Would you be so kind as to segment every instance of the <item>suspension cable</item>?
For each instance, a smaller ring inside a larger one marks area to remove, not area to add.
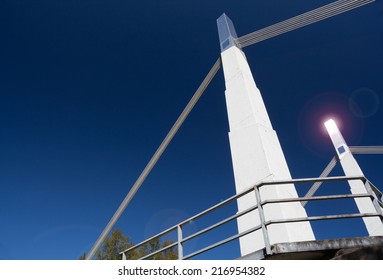
[[[356,154],[383,154],[383,146],[353,146],[348,148],[350,148],[351,153]],[[339,160],[337,157],[333,157],[333,158],[324,170],[319,177],[327,177],[331,172],[336,165]],[[315,182],[311,187],[304,197],[307,198],[312,197],[322,184],[324,182]],[[306,205],[308,201],[302,201],[302,206]]]
[[[278,23],[259,30],[248,34],[241,37],[236,40],[237,45],[242,48],[291,31],[311,24],[334,16],[351,10],[357,8],[375,1],[376,0],[339,0],[329,4]]]
[[[328,176],[334,168],[336,165],[338,161],[338,157],[334,156],[330,162],[323,171],[320,175],[319,178],[323,178],[328,177]],[[322,185],[323,181],[319,181],[314,183],[304,197],[305,198],[311,198],[319,188]],[[307,201],[302,201],[301,203],[303,207],[309,202]]]
[[[183,123],[194,107],[197,102],[220,68],[221,66],[221,60],[219,57],[191,99],[170,130],[157,150],[140,175],[99,237],[86,257],[87,260],[92,259],[97,251],[132,199],[147,177],[169,144]],[[375,1],[376,0],[339,0],[292,18],[248,34],[237,39],[236,44],[242,48],[308,25],[348,11]],[[336,164],[337,160],[333,159],[320,176],[325,177],[329,174]],[[308,192],[305,197],[313,195],[320,185],[315,183]]]
[[[135,183],[132,187],[107,225],[93,246],[90,252],[86,257],[87,260],[92,259],[99,248],[130,202],[149,174],[167,147],[187,117],[194,107],[197,102],[220,68],[221,66],[221,60],[219,57],[197,90],[194,94],[191,99],[170,130],[159,147],[150,160]]]

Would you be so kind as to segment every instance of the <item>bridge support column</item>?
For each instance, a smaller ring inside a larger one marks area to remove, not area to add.
[[[238,193],[262,181],[275,181],[292,179],[276,133],[273,129],[260,92],[255,83],[244,53],[235,45],[236,33],[232,22],[226,15],[222,15],[217,21],[221,46],[221,56],[225,79],[226,90],[225,94],[230,128],[229,137],[236,188]],[[315,239],[309,222],[300,222],[285,224],[274,224],[267,227],[270,244],[311,240]],[[265,220],[307,217],[306,211],[298,201],[293,203],[274,204],[264,205]],[[261,200],[299,197],[293,184],[275,186],[265,186],[260,189]],[[258,231],[240,238],[241,256],[247,255],[264,248],[265,244],[262,231]],[[238,219],[238,229],[240,233],[260,224],[259,211],[253,211],[243,216]],[[257,204],[254,192],[249,194],[238,200],[238,211],[242,211]]]
[[[340,161],[343,170],[346,176],[353,177],[365,177],[357,162],[351,152],[336,124],[334,120],[330,119],[325,124],[327,130],[331,139]],[[363,218],[366,228],[370,236],[383,236],[383,225],[381,220],[377,217],[367,217]],[[360,213],[375,213],[376,210],[370,198],[356,198],[355,201],[357,206]],[[366,188],[363,182],[358,180],[353,180],[349,182],[350,189],[352,194],[363,194],[367,193]]]

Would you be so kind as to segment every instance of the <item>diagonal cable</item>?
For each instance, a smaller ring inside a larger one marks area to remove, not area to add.
[[[289,19],[256,31],[243,36],[237,39],[236,42],[238,46],[243,48],[251,45],[271,38],[314,23],[337,15],[351,10],[373,2],[376,0],[339,0],[329,4],[294,17]]]
[[[383,146],[352,146],[354,147],[349,147],[351,152],[354,154],[383,154]],[[327,177],[331,172],[337,163],[339,161],[337,157],[333,157],[333,158],[324,170],[319,177]],[[309,190],[304,197],[307,198],[312,197],[319,188],[323,182],[315,182]],[[302,201],[302,206],[306,205],[308,201],[304,201],[303,203]]]
[[[169,132],[127,195],[99,237],[93,246],[86,258],[88,260],[93,258],[96,252],[103,242],[111,230],[149,174],[185,120],[221,66],[221,60],[219,57],[209,72]],[[339,0],[332,3],[282,22],[273,25],[262,29],[241,37],[236,40],[237,45],[242,48],[288,32],[308,25],[345,12],[375,1],[376,0]],[[314,184],[306,195],[312,195],[319,187]],[[329,168],[332,162],[331,161],[324,171],[321,176],[325,174],[327,168]],[[330,173],[333,167],[327,172]],[[311,190],[313,193],[309,194]]]
[[[93,246],[90,252],[86,257],[87,260],[92,259],[99,248],[128,205],[151,171],[169,144],[187,117],[194,107],[197,102],[220,68],[221,66],[221,60],[219,57],[191,99],[170,130],[159,147],[150,160],[133,186],[130,190],[109,222]]]
[[[338,161],[338,159],[337,157],[333,157],[329,164],[326,167],[320,175],[319,178],[323,178],[328,177],[328,176],[334,168],[336,165]],[[324,182],[315,182],[311,187],[304,197],[305,198],[311,198],[319,188],[322,184]],[[301,203],[303,207],[309,202],[307,201],[302,201]]]

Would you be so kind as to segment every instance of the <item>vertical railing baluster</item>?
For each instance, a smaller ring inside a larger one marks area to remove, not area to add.
[[[183,259],[183,249],[182,238],[183,240],[182,227],[180,223],[177,227],[177,239],[178,247],[177,245],[178,251],[178,259],[181,260]]]
[[[367,191],[367,193],[371,195],[372,197],[372,202],[375,209],[378,214],[380,214],[380,219],[382,222],[383,224],[383,211],[378,202],[378,199],[375,193],[372,189],[368,180],[366,178],[365,180],[365,187]]]
[[[262,227],[262,231],[265,245],[266,253],[267,255],[271,255],[271,249],[270,242],[266,226],[265,225],[265,218],[262,203],[261,205],[261,200],[260,193],[257,185],[254,187],[255,195],[258,207],[258,211],[260,218],[260,222]]]

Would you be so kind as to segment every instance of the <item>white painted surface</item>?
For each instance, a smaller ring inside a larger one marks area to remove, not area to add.
[[[336,151],[340,160],[341,165],[346,176],[354,177],[364,176],[364,175],[357,162],[350,151],[350,150],[335,122],[331,119],[325,123],[326,128],[329,134]],[[370,217],[368,218],[363,218],[365,225],[370,236],[379,236],[383,235],[383,226],[380,218],[376,217]],[[360,213],[375,213],[376,211],[374,206],[370,198],[359,198],[354,200],[356,204]],[[349,182],[350,189],[352,194],[362,194],[367,193],[367,191],[363,183],[363,182],[354,180]]]
[[[226,99],[230,130],[229,136],[236,188],[237,193],[262,181],[275,181],[292,179],[276,133],[273,129],[260,92],[255,83],[244,53],[234,45],[221,53],[225,78],[226,90]],[[270,243],[291,242],[309,240],[315,240],[310,224],[307,222],[272,225],[268,227]],[[301,204],[297,203],[271,204],[264,206],[266,220],[305,217],[308,216]],[[293,184],[287,185],[261,187],[261,199],[294,198],[298,196]],[[259,231],[240,238],[241,254],[243,256],[265,247],[262,232]],[[238,230],[242,232],[259,224],[259,215],[256,210],[238,219]],[[254,193],[250,193],[238,201],[238,210],[242,211],[256,204]]]

